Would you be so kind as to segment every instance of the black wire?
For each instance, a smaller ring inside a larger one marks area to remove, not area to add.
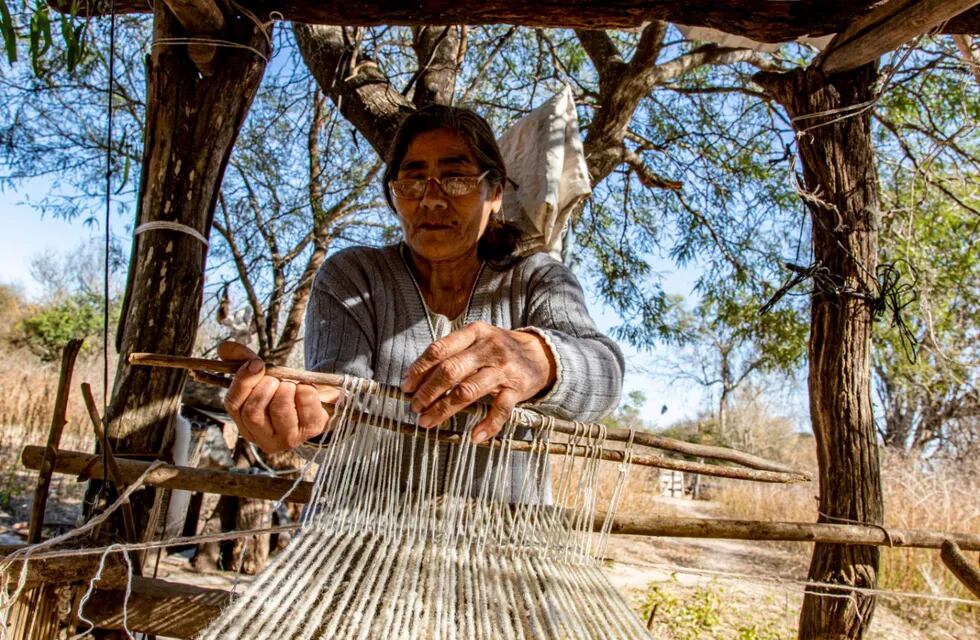
[[[114,89],[115,34],[116,18],[114,8],[115,0],[110,0],[110,30],[107,109],[107,134],[105,188],[104,280],[103,329],[103,444],[103,469],[109,469],[108,458],[109,445],[108,441],[109,421],[108,411],[109,403],[109,332],[110,310],[110,250],[111,236],[110,232],[111,198],[113,123],[113,113],[112,104]],[[106,490],[107,482],[103,481],[100,491],[103,495]]]
[[[812,281],[812,288],[805,294],[812,296],[819,295],[836,300],[848,296],[866,300],[870,307],[872,320],[885,316],[890,318],[892,326],[897,328],[903,352],[910,363],[914,364],[917,358],[918,340],[903,316],[906,309],[918,299],[917,286],[918,274],[914,266],[903,260],[881,264],[875,269],[876,294],[845,287],[835,275],[818,261],[806,267],[788,262],[783,265],[793,273],[787,280],[759,309],[760,314],[767,313],[784,297],[806,280]],[[900,264],[910,273],[910,281],[904,281]]]

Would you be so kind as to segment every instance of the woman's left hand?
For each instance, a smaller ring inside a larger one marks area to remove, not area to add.
[[[494,398],[486,418],[473,429],[473,441],[479,443],[497,434],[509,418],[516,404],[533,397],[554,384],[557,376],[557,367],[550,349],[541,337],[531,332],[507,330],[477,321],[431,344],[409,368],[401,386],[404,392],[414,394],[411,409],[420,415],[419,425],[425,427],[438,425],[465,407],[488,395]]]

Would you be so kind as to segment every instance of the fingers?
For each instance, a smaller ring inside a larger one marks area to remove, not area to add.
[[[419,417],[419,425],[426,428],[440,424],[467,406],[492,393],[500,387],[501,379],[499,370],[487,367],[476,372],[461,382],[449,393],[438,400]]]
[[[511,389],[503,389],[495,398],[485,419],[474,428],[472,436],[473,443],[478,444],[494,436],[499,432],[510,417],[513,410],[520,398],[518,393]]]
[[[298,420],[298,433],[299,443],[293,446],[320,435],[325,429],[330,416],[328,410],[322,405],[324,392],[311,385],[302,384],[296,386],[295,399],[295,404]],[[333,391],[331,405],[339,396],[339,390],[331,387],[329,389]]]
[[[322,433],[330,416],[321,402],[335,403],[343,392],[335,387],[309,385],[280,380],[264,374],[264,363],[260,360],[252,358],[240,367],[225,398],[225,408],[239,427],[242,436],[268,453],[274,453],[294,448],[306,440]],[[229,347],[231,355],[236,357],[250,351],[236,351],[240,344]]]
[[[469,348],[443,361],[430,369],[424,379],[414,393],[411,405],[412,410],[418,413],[426,412],[435,403],[455,389],[459,385],[488,365],[488,360],[485,345],[475,344]]]
[[[281,381],[276,389],[268,404],[267,413],[270,425],[273,431],[273,436],[276,441],[282,443],[286,449],[292,448],[300,444],[298,411],[295,403],[296,397],[296,384],[288,381]]]
[[[264,363],[257,359],[250,359],[241,366],[236,373],[225,397],[224,406],[231,417],[239,423],[240,410],[256,386],[264,377]]]
[[[451,333],[444,338],[431,344],[415,362],[408,368],[401,386],[402,391],[409,393],[414,393],[431,369],[451,357],[471,346],[478,338],[483,330],[483,323],[473,323],[461,329]]]

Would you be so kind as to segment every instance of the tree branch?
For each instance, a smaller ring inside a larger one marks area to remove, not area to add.
[[[460,26],[437,27],[429,25],[413,28],[413,48],[420,66],[405,91],[414,86],[412,101],[417,108],[429,104],[451,104],[461,61],[460,52],[466,41],[464,28]]]
[[[381,158],[385,156],[403,115],[414,110],[414,105],[392,87],[388,79],[375,62],[367,58],[355,59],[355,46],[345,39],[342,27],[294,23],[293,28],[301,54],[321,89],[338,107],[343,115],[373,147]]]
[[[635,51],[629,62],[630,69],[639,73],[655,64],[661,52],[668,25],[665,21],[655,21],[646,26],[642,32]]]
[[[640,182],[647,188],[654,188],[667,189],[676,191],[681,189],[683,185],[681,181],[670,180],[659,175],[646,165],[639,155],[625,148],[622,151],[623,160],[632,168]]]
[[[599,77],[600,85],[613,81],[621,73],[626,64],[621,54],[609,36],[605,31],[589,30],[575,30],[576,35],[593,64]]]

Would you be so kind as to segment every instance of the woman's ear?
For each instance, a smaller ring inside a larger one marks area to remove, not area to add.
[[[495,214],[499,213],[502,208],[502,199],[504,188],[502,183],[494,185],[492,194],[489,200],[492,204],[491,214]]]

